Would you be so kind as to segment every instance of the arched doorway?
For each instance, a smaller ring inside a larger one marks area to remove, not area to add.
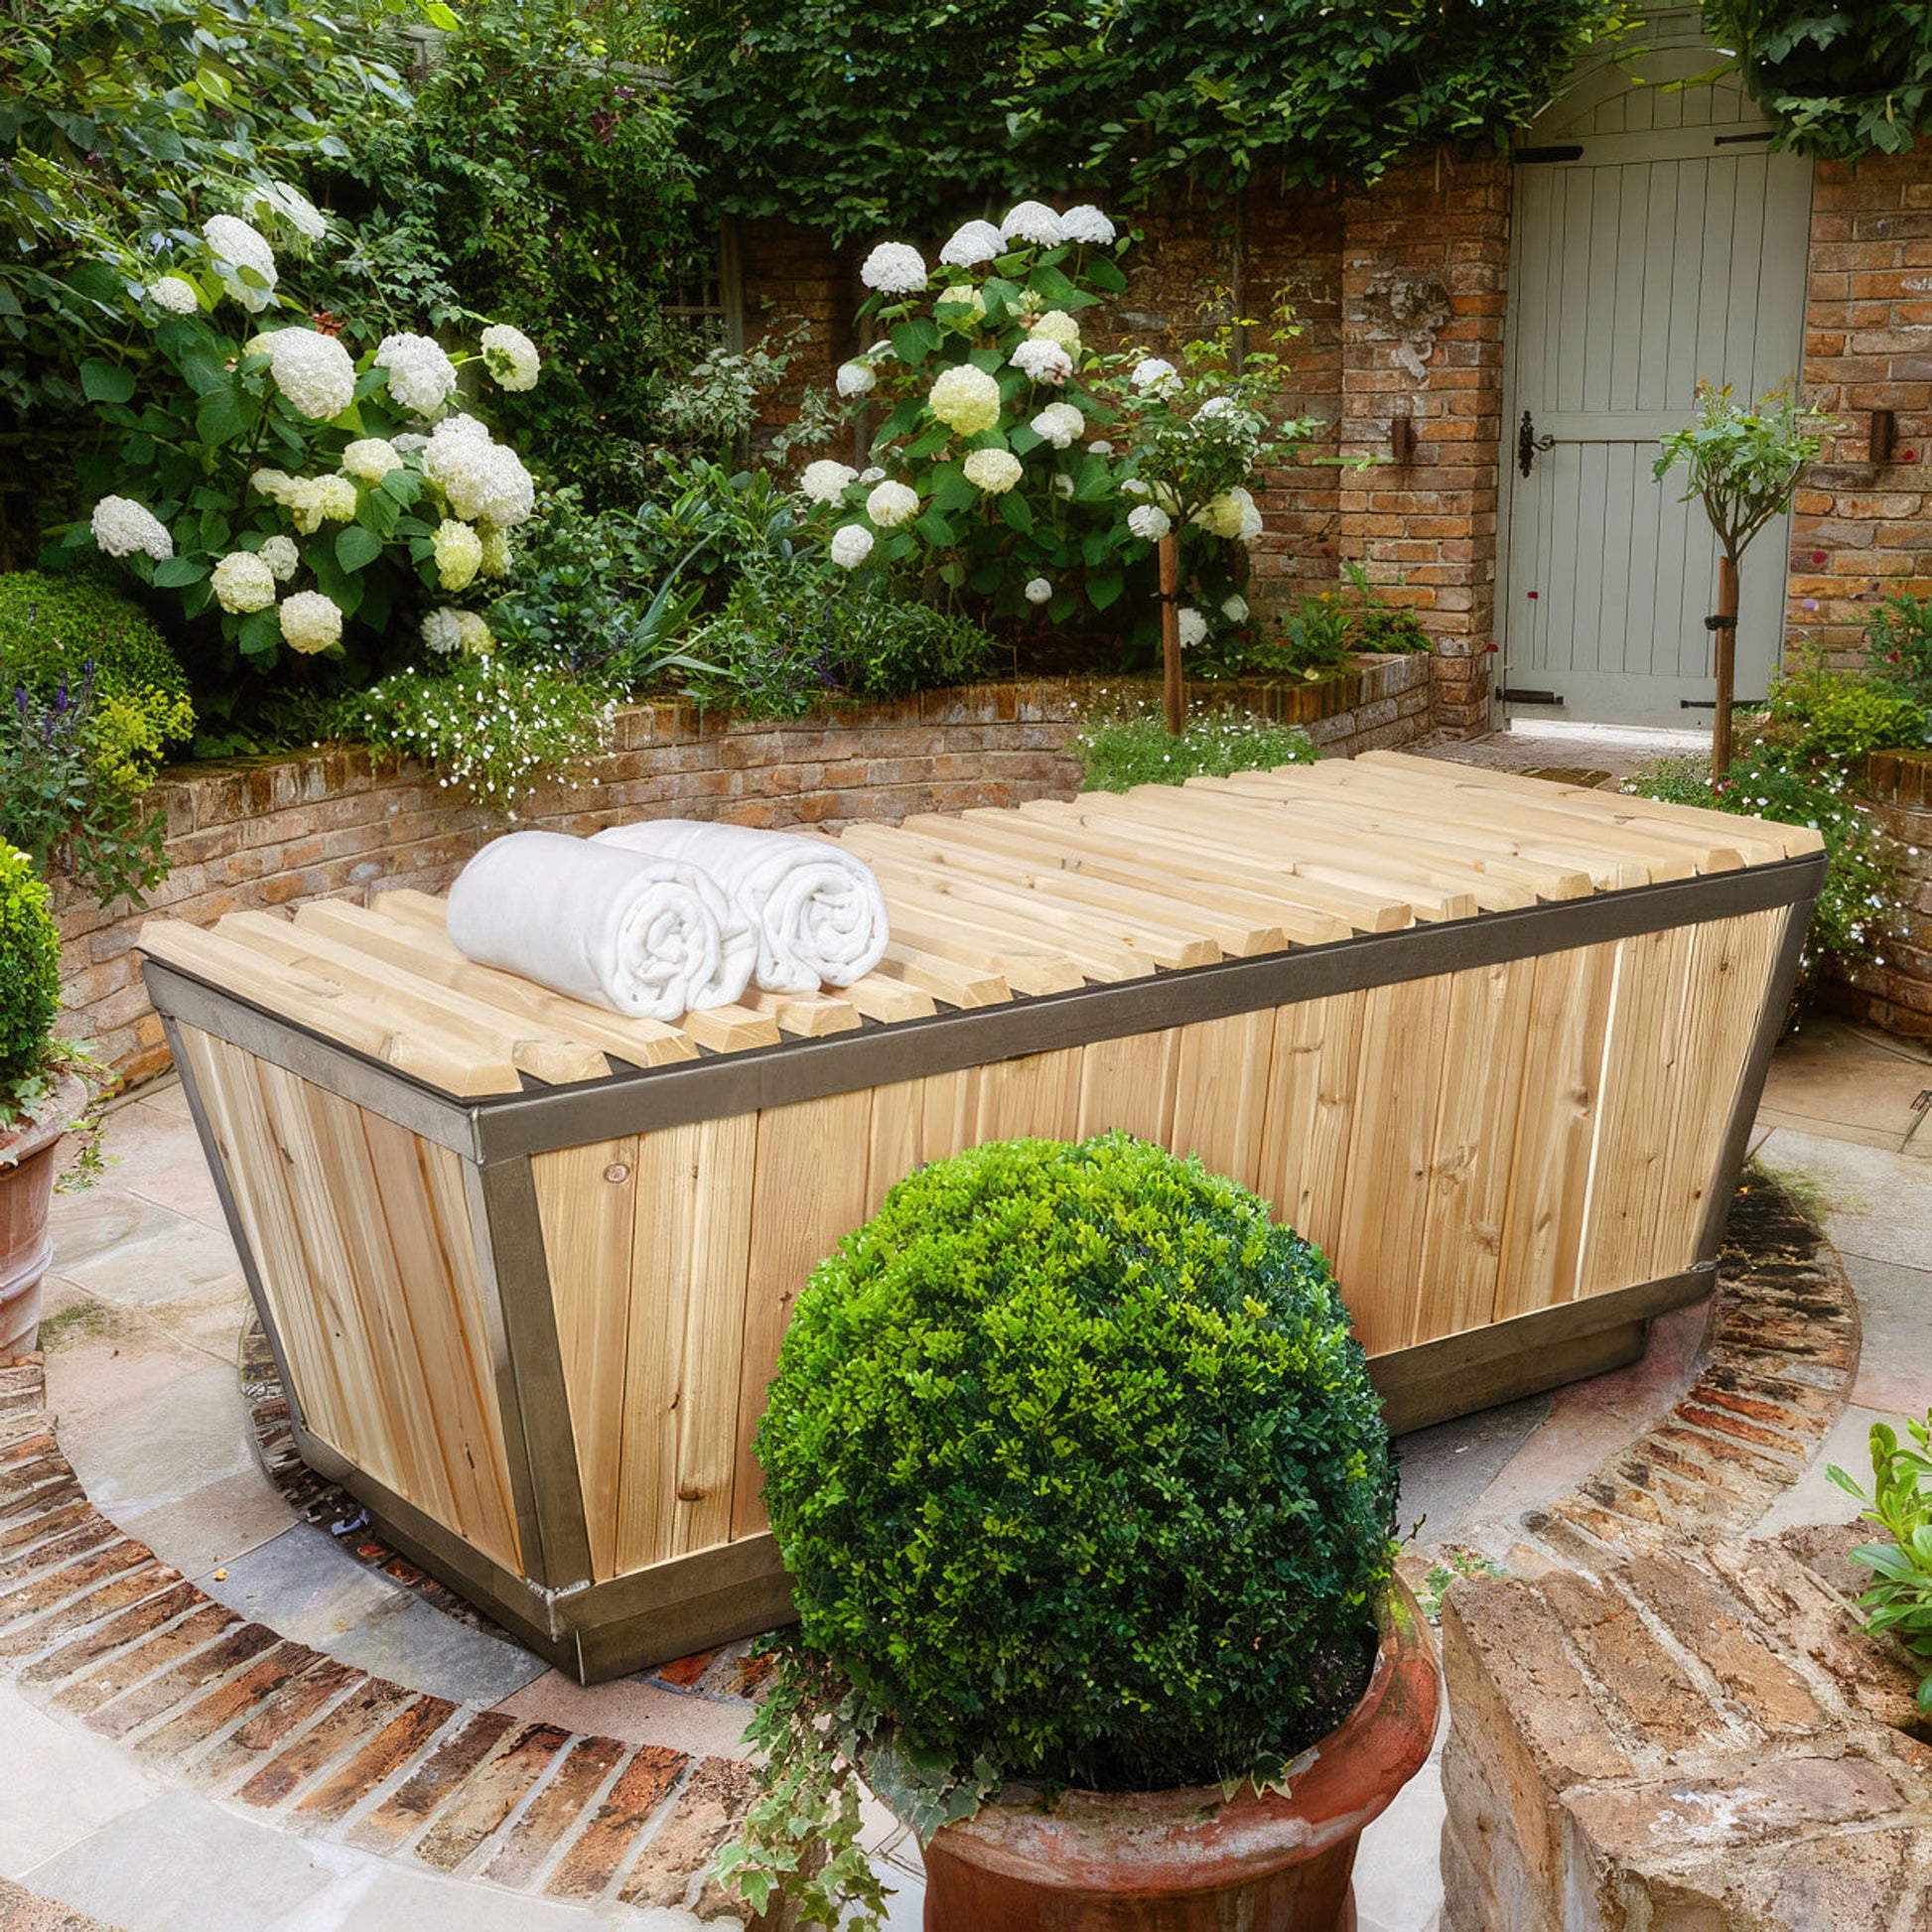
[[[1769,148],[1771,129],[1733,76],[1697,85],[1721,62],[1692,11],[1652,14],[1637,57],[1587,68],[1520,139],[1515,158],[1499,528],[1498,688],[1506,718],[1682,727],[1709,724],[1716,548],[1701,506],[1677,501],[1681,484],[1652,481],[1657,438],[1689,420],[1696,382],[1708,378],[1751,398],[1798,376],[1802,346],[1811,185],[1810,162]],[[1783,520],[1760,534],[1746,558],[1736,669],[1738,698],[1762,697],[1779,657],[1788,531]]]

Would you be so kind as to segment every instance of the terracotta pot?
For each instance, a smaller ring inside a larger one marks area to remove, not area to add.
[[[1225,1802],[1218,1786],[1124,1794],[1065,1792],[1049,1812],[1034,1794],[1004,1797],[967,1820],[942,1828],[926,1847],[925,1932],[1349,1932],[1355,1923],[1351,1876],[1358,1838],[1428,1758],[1436,1729],[1439,1690],[1433,1642],[1411,1594],[1397,1583],[1380,1618],[1383,1632],[1370,1683],[1351,1714],[1313,1747],[1312,1761],[1293,1779],[1292,1795],[1245,1790]]]
[[[85,1107],[86,1090],[78,1078],[64,1079],[40,1121],[0,1132],[0,1361],[35,1347],[40,1317],[42,1280],[53,1254],[46,1223],[62,1139]]]

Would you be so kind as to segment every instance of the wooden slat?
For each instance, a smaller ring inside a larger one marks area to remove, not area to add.
[[[875,970],[839,991],[863,1017],[885,1023],[931,1016],[936,1010],[932,994]]]
[[[1258,1190],[1271,1201],[1277,1221],[1292,1226],[1331,1257],[1340,1234],[1343,1196],[1350,1161],[1367,994],[1359,991],[1276,1008]]]
[[[1090,1043],[1082,1049],[1074,1136],[1080,1139],[1118,1128],[1164,1147],[1172,1145],[1177,1065],[1181,1029],[1172,1029]]]
[[[524,1027],[537,1027],[587,1043],[632,1065],[643,1067],[697,1057],[697,1047],[684,1034],[664,1023],[618,1014],[563,995],[515,975],[472,961],[451,942],[441,927],[392,918],[342,899],[324,899],[303,904],[294,912],[297,929],[319,932],[431,984],[452,987]]]
[[[743,997],[742,1004],[751,1011],[772,1017],[781,1033],[803,1037],[814,1037],[859,1030],[862,1023],[858,1007],[846,998],[825,995],[775,992],[750,988]]]
[[[763,1111],[759,1118],[731,1522],[734,1540],[766,1528],[761,1475],[754,1450],[754,1440],[794,1303],[815,1265],[867,1217],[867,1167],[856,1155],[868,1136],[872,1104],[870,1091],[855,1091]]]
[[[993,970],[972,968],[943,955],[928,953],[907,945],[902,939],[890,940],[874,977],[900,984],[960,1008],[972,1009],[1009,1002],[1012,993],[1005,976]]]
[[[709,1009],[688,1011],[679,1023],[682,1030],[697,1043],[716,1051],[727,1052],[777,1044],[779,1040],[779,1027],[774,1017],[743,1005],[729,1004]]]
[[[1037,995],[1073,990],[1086,982],[1080,966],[1064,951],[1021,943],[1005,935],[994,936],[952,912],[908,911],[888,901],[894,940],[889,942],[886,959],[899,967],[909,982],[947,998],[938,983],[951,973],[958,981],[983,980],[991,974],[1015,991]],[[986,1004],[962,999],[955,1004]],[[959,975],[962,966],[973,970]]]
[[[1170,1145],[1174,1154],[1196,1154],[1210,1173],[1228,1174],[1251,1188],[1261,1179],[1261,1156],[1273,1044],[1274,1014],[1264,1009],[1180,1028]]]

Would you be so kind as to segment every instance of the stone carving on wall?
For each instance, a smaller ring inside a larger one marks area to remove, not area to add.
[[[1392,341],[1391,359],[1418,383],[1427,381],[1427,363],[1434,350],[1437,332],[1449,322],[1453,312],[1449,289],[1440,274],[1392,269],[1377,274],[1364,289],[1363,305],[1369,341]]]

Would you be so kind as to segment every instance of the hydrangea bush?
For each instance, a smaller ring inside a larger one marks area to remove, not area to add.
[[[129,326],[152,345],[141,370],[101,355],[81,362],[80,381],[110,436],[101,491],[87,518],[59,533],[50,563],[98,550],[145,583],[178,593],[186,617],[210,612],[242,660],[267,669],[283,652],[378,655],[386,632],[415,633],[432,651],[488,650],[494,641],[479,606],[510,569],[508,533],[532,514],[535,483],[520,458],[467,408],[461,365],[474,362],[499,391],[527,391],[538,379],[542,359],[527,335],[504,323],[484,328],[477,354],[453,356],[433,338],[397,332],[352,358],[332,316],[308,314],[286,291],[269,237],[239,214],[215,214],[195,230],[169,231],[158,267],[122,285]],[[291,189],[252,207],[308,245],[327,233],[327,219]]]
[[[830,551],[842,566],[906,569],[926,576],[928,596],[964,598],[981,610],[1065,623],[1113,611],[1170,531],[1181,536],[1184,579],[1194,590],[1182,633],[1200,642],[1237,587],[1241,550],[1262,528],[1249,481],[1313,425],[1270,418],[1283,370],[1272,356],[1255,356],[1237,379],[1214,343],[1192,345],[1187,371],[1140,351],[1101,352],[1083,339],[1081,317],[1127,287],[1117,258],[1127,245],[1106,213],[1088,205],[1060,212],[1031,200],[1012,208],[1001,223],[969,220],[944,242],[933,265],[905,242],[882,242],[865,257],[860,276],[872,292],[859,312],[879,340],[839,371],[837,387],[852,411],[882,412],[866,472],[826,459],[807,467],[800,482],[807,495],[846,512]]]

